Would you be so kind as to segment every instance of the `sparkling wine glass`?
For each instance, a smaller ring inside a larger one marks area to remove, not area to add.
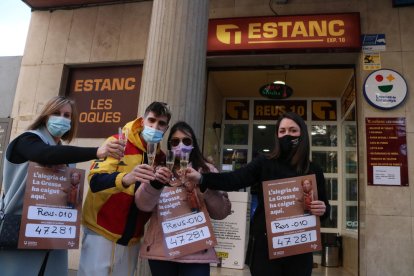
[[[154,164],[157,148],[158,143],[154,143],[148,142],[147,145],[147,151],[148,163],[150,166],[154,166]]]
[[[175,152],[172,150],[167,150],[166,153],[166,165],[168,169],[172,172],[171,180],[172,182],[176,181],[176,178],[174,176],[173,169],[175,161]]]
[[[180,157],[180,167],[181,175],[180,180],[181,178],[181,183],[184,184],[185,180],[185,170],[187,169],[189,161],[190,152],[183,152],[182,150]]]
[[[119,141],[121,141],[125,143],[124,149],[123,149],[125,153],[126,144],[128,139],[128,129],[123,130],[120,126],[118,129],[118,137]],[[126,164],[121,158],[118,163],[118,166],[126,166]]]

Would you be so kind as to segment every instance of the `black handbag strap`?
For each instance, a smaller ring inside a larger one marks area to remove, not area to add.
[[[4,213],[4,204],[5,194],[3,190],[2,193],[1,199],[0,214],[0,221],[4,220],[3,219],[5,214]]]
[[[49,255],[50,251],[47,251],[47,252],[42,263],[42,265],[39,271],[38,276],[44,276],[45,271]]]

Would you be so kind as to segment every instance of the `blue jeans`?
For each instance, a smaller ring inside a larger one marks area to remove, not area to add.
[[[149,260],[149,265],[151,270],[152,276],[210,276],[210,263],[181,263],[169,261]]]

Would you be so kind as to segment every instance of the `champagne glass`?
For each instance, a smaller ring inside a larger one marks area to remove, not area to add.
[[[166,155],[166,165],[168,169],[172,172],[171,181],[176,181],[175,177],[174,176],[173,169],[175,161],[175,151],[171,150],[167,150]]]
[[[157,144],[159,143],[154,143],[148,142],[147,145],[147,151],[148,163],[150,166],[154,166],[155,156],[156,156]]]
[[[180,164],[181,176],[180,178],[183,185],[185,181],[185,177],[184,173],[188,166],[189,160],[190,152],[183,152],[182,150],[180,157]]]
[[[124,142],[125,144],[123,151],[125,152],[126,144],[128,140],[128,129],[123,130],[120,126],[118,129],[118,140]],[[126,164],[121,158],[118,163],[118,166],[126,166]]]

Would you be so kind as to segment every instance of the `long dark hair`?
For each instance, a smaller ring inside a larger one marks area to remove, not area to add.
[[[290,159],[290,164],[295,167],[298,174],[304,174],[308,173],[310,161],[309,157],[310,151],[310,146],[308,132],[307,127],[304,121],[300,116],[295,113],[291,112],[286,112],[281,115],[278,120],[276,124],[276,129],[274,147],[273,151],[268,155],[268,158],[273,158],[278,159],[281,155],[281,150],[279,141],[278,136],[278,132],[280,125],[281,121],[286,118],[292,120],[299,125],[300,129],[299,144],[296,150],[293,154]]]
[[[192,141],[192,144],[193,148],[190,154],[190,160],[188,160],[192,163],[192,167],[196,170],[200,169],[201,168],[203,172],[209,172],[210,170],[208,166],[207,165],[208,162],[204,157],[201,152],[194,132],[190,125],[183,121],[179,121],[174,124],[171,129],[168,138],[168,144],[167,146],[170,151],[171,148],[170,141],[172,137],[175,132],[180,131],[191,137]]]

